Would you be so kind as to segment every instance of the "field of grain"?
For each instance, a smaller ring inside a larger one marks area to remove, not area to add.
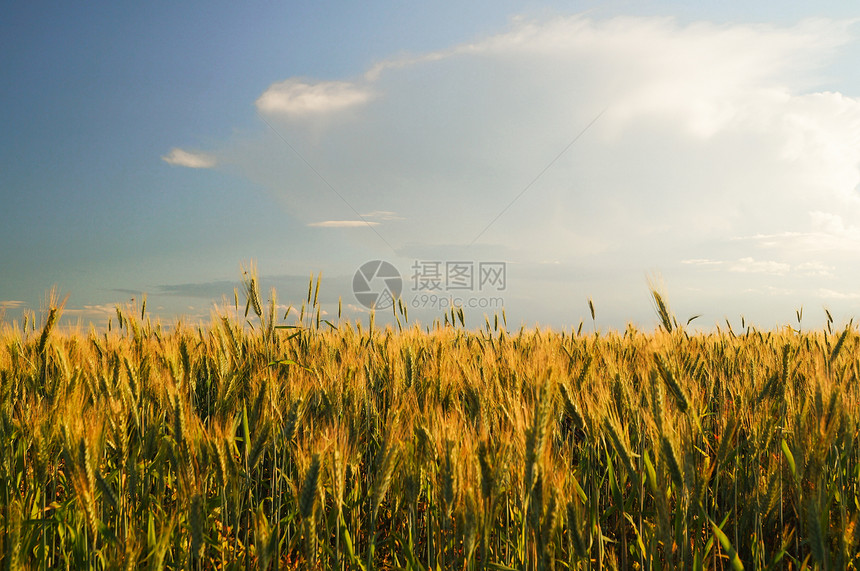
[[[585,333],[506,329],[503,315],[488,318],[480,329],[467,329],[456,310],[432,326],[411,326],[401,310],[392,326],[324,319],[313,291],[305,305],[286,316],[261,303],[255,279],[246,279],[247,308],[230,308],[206,327],[153,325],[143,308],[119,308],[109,331],[65,332],[55,326],[62,307],[55,302],[41,319],[3,325],[0,341],[0,557],[4,569],[581,569],[857,569],[860,565],[858,408],[860,404],[860,338],[853,326],[815,331],[730,331],[690,335],[677,325],[659,294],[653,296],[663,325],[656,330]]]

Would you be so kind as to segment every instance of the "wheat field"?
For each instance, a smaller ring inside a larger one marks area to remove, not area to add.
[[[238,300],[204,327],[154,325],[144,307],[120,307],[106,331],[59,330],[62,304],[53,302],[38,325],[34,315],[1,327],[0,340],[0,557],[4,569],[647,569],[857,569],[860,565],[858,407],[860,403],[860,338],[853,325],[816,331],[732,329],[693,334],[678,326],[659,292],[652,292],[662,325],[653,331],[561,332],[539,329],[507,330],[503,313],[470,330],[456,309],[428,327],[409,324],[404,306],[396,306],[391,326],[323,319],[318,300],[319,278],[300,309],[277,315],[274,291],[264,305],[255,276],[245,275],[245,315]]]

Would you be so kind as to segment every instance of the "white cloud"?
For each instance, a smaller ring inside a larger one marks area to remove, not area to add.
[[[706,259],[694,259],[682,260],[681,264],[705,268],[719,269],[724,268],[729,272],[740,273],[757,273],[783,275],[792,270],[791,264],[769,260],[756,260],[751,257],[744,257],[734,261],[725,261]],[[805,271],[820,271],[822,266],[807,264],[801,268]]]
[[[764,288],[764,293],[768,295],[783,296],[788,296],[795,295],[796,291],[787,288],[783,288],[772,286],[768,286]]]
[[[356,304],[347,303],[345,308],[352,312],[357,313],[369,313],[368,309],[362,306],[354,305]]]
[[[403,217],[399,216],[395,212],[382,210],[376,210],[362,215],[363,218],[369,218],[386,221],[399,220],[403,220]]]
[[[108,304],[93,304],[75,308],[66,308],[63,313],[66,318],[74,317],[79,318],[81,321],[86,322],[107,320],[116,316],[116,305]]]
[[[800,276],[815,277],[832,277],[835,267],[819,261],[802,262],[793,266],[789,263],[773,261],[760,261],[750,257],[744,257],[732,262],[706,259],[696,259],[682,260],[681,264],[704,268],[710,268],[715,270],[723,268],[730,272],[741,273],[751,273],[783,275],[792,272]]]
[[[688,230],[723,237],[727,229],[755,228],[757,234],[783,230],[771,206],[777,198],[783,206],[805,208],[822,200],[821,192],[847,197],[860,178],[857,167],[860,145],[856,138],[860,101],[842,95],[797,93],[813,84],[817,66],[848,38],[844,22],[812,21],[784,28],[762,25],[679,24],[671,19],[619,18],[604,21],[574,17],[514,24],[511,30],[481,41],[376,64],[360,84],[346,81],[311,82],[294,78],[272,85],[256,102],[261,111],[287,117],[320,117],[376,99],[358,120],[319,131],[291,131],[288,138],[327,180],[332,180],[350,203],[359,204],[372,194],[381,210],[397,210],[418,225],[407,230],[425,232],[443,225],[460,229],[456,238],[468,243],[605,106],[606,115],[489,229],[528,249],[540,243],[575,244],[581,253],[617,250],[618,234],[605,232],[621,224],[630,238],[649,235],[654,238]],[[293,215],[308,218],[328,195],[309,196],[321,182],[298,161],[285,194],[283,164],[261,167],[252,157],[249,175],[278,191]],[[655,222],[666,205],[675,219],[671,224]],[[548,209],[535,233],[535,208]]]
[[[762,127],[772,122],[777,114],[772,106],[784,107],[786,103],[798,103],[791,95],[792,86],[805,83],[801,77],[837,48],[849,40],[848,23],[808,20],[788,29],[766,25],[720,25],[704,22],[679,27],[672,19],[618,19],[593,30],[588,41],[613,54],[632,56],[630,72],[617,82],[627,87],[612,108],[610,115],[616,121],[631,121],[645,116],[660,117],[673,122],[680,119],[687,132],[697,137],[709,138],[726,129]]]
[[[361,227],[361,220],[337,220],[339,205],[330,188],[374,223],[385,222],[378,232],[397,252],[435,251],[447,244],[463,250],[491,244],[511,262],[552,261],[520,276],[511,265],[512,283],[524,283],[517,295],[543,300],[549,308],[565,301],[534,286],[553,270],[569,270],[586,294],[600,292],[620,300],[634,299],[644,272],[677,268],[672,288],[739,291],[738,282],[750,282],[761,297],[769,286],[812,293],[817,278],[839,276],[834,288],[848,289],[860,279],[860,229],[850,223],[860,217],[860,98],[820,87],[835,54],[852,40],[848,22],[817,20],[792,25],[683,23],[667,18],[618,18],[603,20],[580,16],[515,22],[503,33],[434,52],[392,58],[351,74],[355,81],[311,81],[294,77],[270,86],[256,103],[301,158],[268,130],[256,141],[243,140],[229,149],[232,165],[272,193],[294,219],[313,227]],[[354,233],[347,245],[362,252],[382,246],[374,233]],[[329,121],[330,116],[358,109],[347,121]],[[397,224],[379,212],[395,212],[409,223]],[[605,113],[573,144],[574,138],[605,108]]]
[[[810,215],[813,227],[818,229],[820,232],[825,233],[855,248],[860,246],[860,227],[846,223],[841,215],[817,211],[812,211]]]
[[[855,252],[860,251],[860,227],[852,225],[846,223],[841,215],[819,211],[810,211],[808,215],[807,232],[789,231],[767,234],[760,233],[737,238],[733,240],[752,242],[763,248],[780,249],[785,251],[815,253],[831,253],[837,251],[844,251]]]
[[[806,262],[799,264],[793,269],[801,275],[812,277],[832,277],[835,267],[821,262],[812,261],[814,262]]]
[[[307,226],[313,227],[336,228],[349,228],[360,227],[375,226],[379,225],[379,222],[359,220],[331,220],[327,221],[316,222],[307,224]]]
[[[344,81],[321,81],[312,83],[297,79],[289,79],[270,86],[256,101],[257,108],[265,114],[293,116],[319,115],[343,110],[365,104],[372,99],[373,94],[368,88]]]
[[[715,260],[697,258],[695,259],[690,259],[682,260],[681,263],[687,265],[692,265],[697,266],[708,267],[719,266],[724,264],[724,262]]]
[[[217,161],[213,156],[203,153],[186,151],[179,148],[173,148],[167,155],[160,157],[166,162],[171,165],[180,166],[191,168],[211,168],[217,165]]]
[[[791,268],[790,264],[773,261],[757,261],[751,257],[746,257],[740,259],[729,267],[729,271],[744,273],[768,273],[772,274],[783,275],[788,272]]]
[[[827,232],[817,231],[796,232],[789,231],[770,234],[757,234],[736,239],[755,243],[759,248],[774,249],[786,252],[813,254],[829,253],[852,250],[856,251],[860,243],[856,239]]]
[[[13,300],[6,300],[4,301],[0,301],[0,310],[14,309],[18,309],[26,307],[27,303],[23,301]]]
[[[843,292],[825,288],[822,288],[817,291],[817,295],[821,298],[839,300],[856,300],[860,299],[860,292]]]

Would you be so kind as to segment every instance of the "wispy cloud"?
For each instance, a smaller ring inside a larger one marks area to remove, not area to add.
[[[353,220],[330,220],[326,221],[314,222],[306,225],[312,227],[333,228],[351,228],[373,226],[377,226],[381,223],[375,221]]]
[[[856,300],[860,299],[860,292],[845,292],[824,288],[822,288],[817,291],[818,296],[825,299],[844,300]]]
[[[350,303],[348,303],[347,305],[346,303],[346,308],[350,311],[354,313],[369,313],[369,310],[367,308]]]
[[[806,262],[797,265],[794,269],[801,275],[812,277],[832,277],[835,267],[821,262]]]
[[[385,221],[402,220],[405,218],[401,216],[398,216],[396,212],[381,210],[376,210],[362,215],[362,217],[366,219],[373,219]]]
[[[756,260],[751,257],[745,257],[730,265],[728,270],[732,272],[749,273],[767,273],[779,275],[783,275],[790,271],[791,267],[790,264],[769,260]]]
[[[737,273],[751,273],[783,275],[793,271],[805,276],[828,276],[834,267],[818,262],[806,262],[793,266],[789,263],[770,260],[757,260],[752,257],[745,257],[732,261],[705,259],[692,259],[682,260],[681,264],[716,270],[722,269],[726,271]]]
[[[808,213],[807,231],[787,231],[772,233],[759,233],[735,238],[732,240],[752,242],[763,248],[778,249],[795,252],[800,251],[812,253],[828,253],[836,251],[850,251],[855,252],[860,250],[860,227],[846,223],[842,215],[830,212],[812,211]],[[860,197],[852,197],[852,202],[857,201]],[[850,209],[853,204],[844,205]]]
[[[77,318],[84,322],[106,320],[116,316],[116,305],[112,304],[86,304],[80,307],[66,307],[62,315],[66,318]]]
[[[17,300],[5,300],[0,302],[0,310],[7,310],[20,309],[26,307],[26,302]]]
[[[334,228],[357,228],[371,226],[379,226],[382,222],[386,222],[400,220],[404,220],[404,217],[398,216],[396,212],[381,210],[376,210],[361,215],[361,220],[331,220],[307,223],[307,226],[311,227]]]
[[[327,81],[309,82],[298,79],[289,79],[270,86],[256,101],[257,108],[262,112],[267,114],[297,117],[308,115],[320,115],[343,110],[365,104],[372,99],[373,93],[365,87],[344,81]]]
[[[160,157],[166,162],[171,165],[180,166],[191,168],[213,168],[217,163],[216,159],[212,156],[204,153],[186,151],[179,148],[173,148],[167,155]]]
[[[694,259],[686,259],[681,261],[682,264],[689,265],[704,267],[715,267],[723,265],[724,262],[720,261],[702,258],[696,258]]]

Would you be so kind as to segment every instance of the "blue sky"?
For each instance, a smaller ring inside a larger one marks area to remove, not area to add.
[[[848,2],[505,2],[383,2],[189,3],[11,3],[0,24],[0,183],[0,309],[10,321],[27,308],[37,311],[53,284],[69,295],[66,316],[103,327],[115,306],[147,293],[149,308],[168,322],[180,315],[202,321],[240,282],[240,265],[256,259],[264,288],[277,287],[279,304],[302,303],[309,273],[323,272],[321,298],[331,314],[341,296],[349,316],[366,319],[366,310],[352,294],[354,272],[367,260],[387,260],[399,270],[411,316],[426,322],[442,314],[442,298],[467,303],[467,325],[477,326],[503,304],[510,322],[572,328],[588,315],[587,298],[594,298],[599,326],[621,328],[629,321],[650,329],[656,320],[648,299],[647,276],[660,276],[680,320],[699,313],[702,327],[745,318],[765,328],[789,323],[802,305],[809,322],[820,322],[826,306],[840,322],[860,313],[860,54],[858,11]],[[506,287],[478,287],[480,264],[505,263]],[[444,283],[446,265],[474,270],[474,287],[456,289]],[[435,265],[443,273],[439,290],[417,289],[415,279]]]

